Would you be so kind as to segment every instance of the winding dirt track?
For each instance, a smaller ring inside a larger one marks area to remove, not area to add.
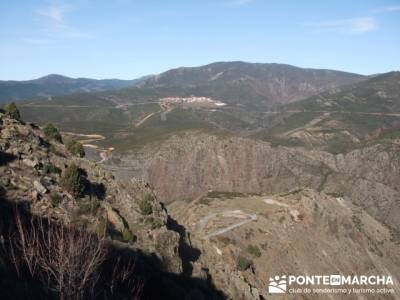
[[[205,227],[211,219],[218,217],[230,217],[242,219],[246,219],[222,229],[217,230],[211,233],[204,236],[204,238],[208,239],[214,236],[220,235],[253,221],[257,219],[257,215],[255,214],[251,214],[245,213],[240,210],[228,210],[230,211],[226,211],[218,213],[214,213],[206,216],[201,219],[198,224],[198,229],[199,231],[203,231]]]
[[[147,115],[142,119],[135,124],[133,125],[137,128],[140,127],[143,123],[153,116],[157,114],[160,114],[161,121],[166,121],[168,113],[173,110],[173,107],[171,107],[165,106],[160,103],[159,103],[161,110],[154,112],[151,113]]]
[[[63,132],[63,134],[70,135],[80,138],[86,138],[84,139],[79,139],[78,141],[83,144],[87,144],[105,139],[106,138],[102,135],[98,134],[84,134],[69,132]],[[92,145],[96,147],[98,146]]]
[[[294,133],[313,126],[321,122],[326,119],[326,118],[330,116],[330,114],[329,112],[325,112],[320,116],[312,120],[308,123],[301,127],[298,127],[292,130],[288,131],[283,134],[285,136],[289,136]]]
[[[222,218],[226,217],[231,218],[244,219],[239,222],[226,227],[221,229],[216,230],[208,234],[204,234],[203,237],[206,239],[223,234],[248,223],[257,220],[257,213],[246,213],[241,210],[226,210],[226,211],[215,213],[209,214],[202,218],[198,221],[196,231],[200,232],[204,232],[204,229],[211,220],[215,218]],[[261,199],[261,201],[268,205],[273,205],[282,207],[287,209],[291,216],[297,221],[299,214],[298,210],[287,204],[270,198]]]
[[[105,138],[105,136],[98,134],[84,134],[69,132],[63,132],[64,134],[77,137],[77,141],[81,143],[84,147],[94,149],[98,151],[101,158],[100,160],[95,163],[102,163],[108,159],[108,153],[114,150],[114,148],[102,149],[98,146],[91,143],[106,139]]]
[[[136,129],[137,128],[140,127],[143,123],[157,113],[162,112],[160,111],[156,112],[153,112],[145,116],[145,117],[135,124]]]

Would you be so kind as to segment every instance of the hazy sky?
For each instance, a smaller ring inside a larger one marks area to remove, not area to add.
[[[252,62],[274,62],[291,64],[304,67],[329,68],[368,74],[400,69],[400,1],[388,0],[291,0],[161,0],[157,1],[147,0],[67,0],[63,1],[31,0],[0,0],[0,79],[31,79],[51,73],[57,73],[73,77],[116,78],[130,79],[149,74],[155,74],[178,66],[195,66],[217,61],[242,60]]]

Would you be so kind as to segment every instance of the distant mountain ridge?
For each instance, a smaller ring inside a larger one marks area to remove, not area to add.
[[[99,92],[106,98],[110,96],[123,102],[157,101],[159,98],[173,96],[203,96],[213,98],[235,106],[240,106],[255,110],[270,108],[277,105],[288,103],[307,98],[326,91],[335,92],[340,91],[346,86],[366,80],[371,77],[362,75],[334,70],[301,68],[285,64],[269,63],[250,63],[238,61],[231,62],[217,62],[197,67],[183,67],[169,70],[160,74],[143,77],[135,80],[122,80],[112,79],[98,80],[83,78],[75,79],[53,74],[34,80],[18,82],[14,81],[0,81],[0,103],[38,97],[61,96],[78,93]]]
[[[291,102],[306,98],[324,91],[337,91],[340,87],[363,81],[370,77],[362,75],[340,71],[321,69],[307,69],[284,64],[270,63],[250,63],[238,61],[232,62],[218,62],[198,67],[183,67],[170,70],[142,81],[136,86],[142,88],[176,88],[177,92],[184,89],[186,93],[191,93],[197,96],[208,96],[225,100],[230,104],[239,104],[253,106],[267,106]]]
[[[112,90],[128,87],[134,85],[147,77],[132,80],[104,79],[100,80],[87,78],[72,78],[56,74],[51,74],[37,79],[22,81],[0,81],[0,103],[15,101],[39,97],[43,97],[67,95],[72,93],[93,92]]]
[[[271,63],[251,63],[240,61],[233,61],[231,62],[216,62],[202,66],[194,67],[182,67],[171,69],[165,72],[152,76],[148,79],[143,81],[140,86],[153,85],[160,86],[173,85],[186,86],[202,84],[210,82],[223,82],[248,79],[252,77],[257,78],[263,78],[274,75],[279,76],[290,76],[294,77],[302,73],[307,73],[317,75],[328,76],[333,74],[337,76],[341,75],[348,77],[346,79],[355,77],[362,78],[366,76],[353,73],[326,69],[302,68],[287,64]]]

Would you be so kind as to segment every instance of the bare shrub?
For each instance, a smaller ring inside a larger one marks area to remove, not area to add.
[[[111,299],[118,298],[118,294],[125,290],[125,294],[129,294],[129,299],[134,300],[140,299],[141,294],[143,289],[143,284],[141,281],[137,281],[134,276],[133,271],[135,268],[135,262],[132,258],[127,261],[123,260],[119,256],[115,262],[114,260],[114,267],[112,268],[111,277],[107,282],[109,296]]]
[[[42,219],[31,219],[28,225],[24,224],[19,213],[17,211],[15,216],[17,228],[17,234],[12,237],[11,250],[11,256],[17,271],[24,267],[26,267],[31,276],[39,279],[48,289],[56,292],[60,297],[60,299],[83,299],[88,293],[92,293],[98,279],[100,272],[100,267],[106,256],[106,250],[104,246],[104,240],[93,234],[81,229],[65,227],[57,223],[48,221],[43,222]]]

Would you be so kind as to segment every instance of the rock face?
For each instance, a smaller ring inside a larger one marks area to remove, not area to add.
[[[269,143],[238,137],[220,137],[196,133],[190,133],[173,137],[159,145],[151,145],[132,155],[124,155],[110,161],[108,167],[115,169],[118,176],[134,175],[145,179],[155,188],[160,199],[168,203],[175,200],[193,199],[205,194],[208,190],[236,192],[248,194],[258,194],[286,192],[301,187],[307,187],[348,197],[357,204],[368,209],[369,213],[380,220],[386,222],[395,228],[400,229],[400,206],[397,201],[400,197],[400,177],[398,173],[400,169],[400,146],[395,143],[387,145],[377,145],[353,151],[345,155],[335,155],[321,151],[313,151],[282,147],[271,147]],[[118,164],[124,167],[123,171],[118,171]]]
[[[322,183],[318,170],[329,168],[323,164],[297,151],[284,148],[272,148],[268,143],[235,137],[229,138],[219,137],[203,134],[192,133],[181,136],[175,136],[165,142],[158,148],[151,146],[145,149],[141,153],[130,156],[126,155],[119,157],[123,164],[130,167],[131,174],[144,178],[150,182],[162,200],[167,202],[197,197],[210,190],[249,193],[275,192],[292,189],[307,184],[317,187]]]

